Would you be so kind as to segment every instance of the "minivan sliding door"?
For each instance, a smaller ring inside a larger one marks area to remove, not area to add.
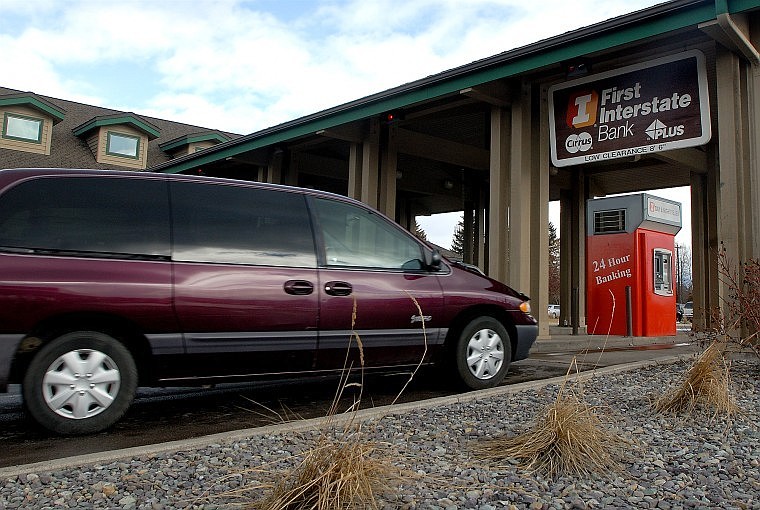
[[[184,335],[191,366],[185,367],[187,373],[204,377],[296,372],[312,368],[317,342],[317,317],[318,301],[316,259],[312,229],[304,197],[299,194],[247,186],[193,182],[170,182],[173,217],[173,262],[176,312]]]

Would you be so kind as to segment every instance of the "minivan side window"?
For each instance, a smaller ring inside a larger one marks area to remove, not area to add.
[[[13,249],[47,251],[60,254],[87,256],[169,256],[169,226],[167,184],[162,180],[98,177],[72,177],[41,178],[25,181],[6,191],[0,199],[0,249]]]
[[[177,261],[300,267],[316,267],[316,256],[313,234],[305,197],[299,194],[282,191],[241,186],[185,182],[172,182],[170,186],[173,217],[173,259]]]
[[[412,238],[380,216],[370,211],[342,202],[316,198],[314,201],[319,220],[325,250],[326,266],[357,267],[404,270],[423,270],[421,245]]]

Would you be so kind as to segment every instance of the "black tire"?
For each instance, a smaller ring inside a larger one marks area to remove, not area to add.
[[[136,365],[130,353],[122,343],[103,333],[90,331],[78,331],[62,335],[42,347],[29,364],[23,380],[22,391],[25,408],[32,418],[44,427],[59,434],[68,435],[90,434],[101,431],[113,425],[123,416],[133,401],[138,381]]]
[[[463,384],[468,388],[475,390],[494,387],[502,382],[507,372],[511,359],[511,341],[509,335],[503,325],[497,319],[484,315],[473,320],[460,332],[455,351],[455,364],[458,376]]]

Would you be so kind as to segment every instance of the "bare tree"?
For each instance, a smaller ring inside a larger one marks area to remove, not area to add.
[[[560,303],[561,284],[560,273],[560,243],[556,228],[551,221],[548,225],[549,233],[549,265],[548,269],[549,283],[549,299],[550,303]]]
[[[692,256],[690,247],[685,245],[675,244],[676,258],[676,299],[678,303],[683,303],[689,300],[691,293]]]

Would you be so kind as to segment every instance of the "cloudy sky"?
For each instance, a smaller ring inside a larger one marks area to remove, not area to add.
[[[246,134],[511,49],[660,3],[653,0],[410,0],[123,0],[116,2],[97,0],[0,0],[0,45],[3,49],[2,86],[204,127]],[[433,241],[448,247],[451,220],[434,222],[425,228]]]

